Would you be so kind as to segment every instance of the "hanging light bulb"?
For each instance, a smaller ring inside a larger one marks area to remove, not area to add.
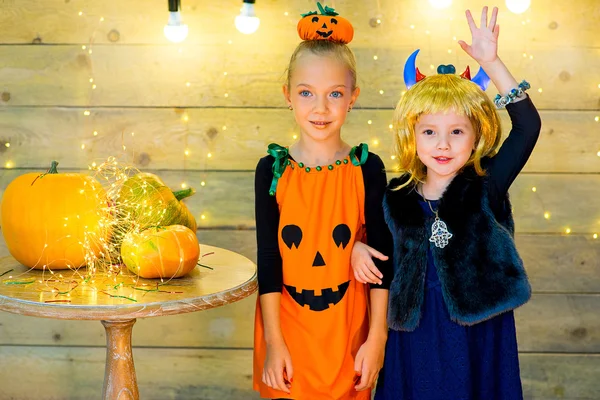
[[[524,12],[529,8],[531,4],[531,0],[506,0],[505,2],[508,9],[512,12],[516,14],[520,14]]]
[[[168,0],[169,14],[169,19],[167,25],[164,26],[164,34],[166,38],[170,41],[175,43],[179,43],[186,39],[188,32],[188,26],[182,22],[182,19],[180,11],[181,7],[181,0]]]
[[[243,0],[243,4],[240,11],[240,15],[236,16],[235,21],[235,26],[241,33],[246,34],[251,34],[255,32],[258,28],[260,24],[260,20],[255,14],[254,6],[255,0]]]
[[[452,3],[452,0],[429,0],[429,2],[431,5],[433,7],[437,9],[444,9],[450,7]]]

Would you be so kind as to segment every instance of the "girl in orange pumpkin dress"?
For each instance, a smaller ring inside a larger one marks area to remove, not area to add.
[[[369,152],[366,144],[352,147],[341,140],[341,128],[358,95],[354,55],[346,45],[352,36],[352,26],[330,8],[319,6],[321,13],[309,13],[297,26],[303,40],[317,36],[326,40],[305,40],[298,46],[291,59],[283,93],[301,131],[299,142],[288,148],[273,144],[269,146],[268,155],[258,162],[255,181],[259,295],[256,311],[254,349],[253,386],[263,397],[271,399],[321,400],[346,399],[367,400],[371,398],[371,388],[381,367],[387,334],[386,318],[389,280],[384,279],[370,287],[357,282],[351,266],[351,257],[360,262],[376,264],[386,278],[391,276],[389,259],[373,249],[374,261],[353,253],[354,241],[363,241],[385,254],[391,254],[392,239],[383,217],[382,200],[387,182],[383,163],[379,157]],[[345,31],[337,32],[336,26],[343,26]]]

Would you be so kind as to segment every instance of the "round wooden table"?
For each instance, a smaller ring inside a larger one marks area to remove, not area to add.
[[[257,290],[256,265],[247,258],[226,249],[201,244],[201,264],[213,269],[198,266],[185,277],[169,280],[159,280],[139,279],[124,268],[113,273],[97,273],[90,279],[85,279],[85,267],[79,271],[66,270],[48,271],[29,270],[10,256],[0,258],[0,310],[18,314],[48,318],[78,320],[100,320],[106,331],[107,351],[105,374],[102,399],[112,400],[139,399],[131,345],[132,328],[137,318],[170,315],[203,310],[221,306],[243,299]]]

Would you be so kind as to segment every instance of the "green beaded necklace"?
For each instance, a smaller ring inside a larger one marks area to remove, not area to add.
[[[285,147],[273,143],[269,145],[267,153],[276,158],[272,168],[273,174],[273,178],[269,192],[271,196],[275,195],[277,184],[279,179],[283,174],[287,166],[290,166],[294,170],[294,165],[289,158],[289,150]],[[349,158],[354,166],[361,166],[366,162],[368,155],[368,144],[363,143],[358,146],[352,147],[348,157],[341,160],[336,160],[334,164],[330,164],[326,167],[330,171],[334,169],[334,165],[339,166],[343,164],[348,164]],[[304,162],[298,162],[298,167],[303,168],[307,173],[311,171],[311,167],[305,166]],[[323,166],[316,166],[314,169],[319,172],[323,170]],[[360,149],[360,158],[356,156],[357,149]]]

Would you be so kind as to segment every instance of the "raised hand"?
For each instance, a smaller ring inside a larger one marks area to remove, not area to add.
[[[499,27],[497,21],[498,7],[493,8],[491,17],[488,24],[488,8],[487,6],[482,9],[480,27],[477,27],[469,10],[466,11],[466,16],[472,36],[472,42],[471,46],[462,40],[458,42],[462,49],[481,65],[494,62],[497,58]]]

